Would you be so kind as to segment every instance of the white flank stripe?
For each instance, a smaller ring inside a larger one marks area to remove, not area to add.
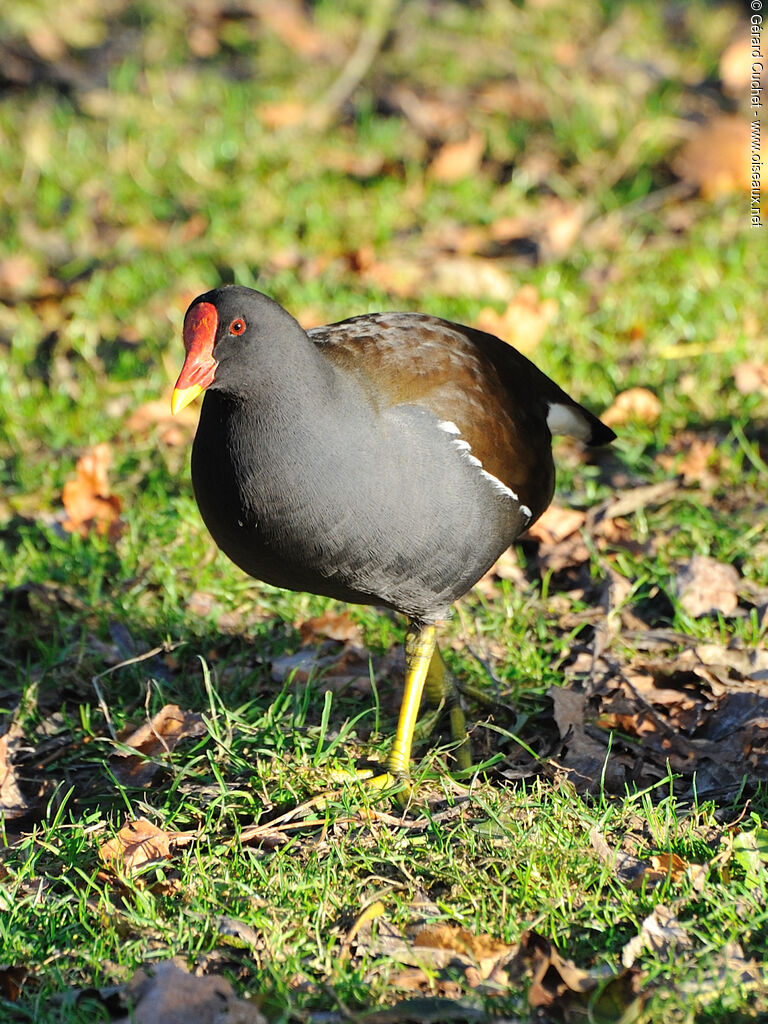
[[[442,421],[438,423],[438,428],[448,433],[457,435],[460,434],[460,430],[456,424],[452,421]]]
[[[452,445],[459,451],[468,462],[479,469],[482,476],[488,480],[497,492],[509,497],[518,502],[520,511],[529,518],[533,517],[529,507],[520,503],[518,495],[495,476],[484,469],[480,460],[471,453],[471,446],[467,441],[459,436],[454,436],[451,441]],[[446,433],[453,435],[460,435],[460,428],[452,421],[442,421],[438,423],[438,428]]]

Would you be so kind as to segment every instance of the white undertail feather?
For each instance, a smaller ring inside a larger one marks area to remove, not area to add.
[[[582,441],[589,441],[592,435],[592,427],[577,407],[573,407],[552,401],[548,407],[547,422],[550,432],[554,435],[566,435]]]
[[[518,495],[495,476],[484,469],[480,460],[472,454],[470,444],[460,436],[460,428],[452,421],[441,421],[438,425],[439,429],[454,436],[451,442],[467,461],[478,468],[481,475],[491,483],[495,491],[509,497],[518,502],[520,511],[530,519],[532,515],[530,508],[519,501]]]

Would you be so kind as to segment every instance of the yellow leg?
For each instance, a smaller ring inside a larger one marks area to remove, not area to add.
[[[405,640],[405,686],[394,743],[388,761],[388,772],[397,780],[408,776],[413,738],[424,688],[436,648],[436,628],[433,624],[421,625],[413,622],[409,624]]]
[[[448,712],[451,736],[457,745],[454,752],[459,770],[469,770],[471,766],[471,753],[464,712],[461,703],[461,696],[455,678],[445,665],[438,648],[435,647],[427,674],[425,686],[425,695],[433,707],[444,708]]]

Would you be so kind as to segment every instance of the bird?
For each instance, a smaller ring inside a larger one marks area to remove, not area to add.
[[[409,786],[412,743],[422,698],[447,711],[459,770],[471,767],[471,753],[458,688],[437,647],[438,627],[448,618],[453,603],[467,593],[505,551],[548,507],[556,485],[551,436],[562,433],[593,447],[611,443],[616,434],[509,344],[486,332],[421,312],[371,312],[305,331],[288,311],[267,295],[247,287],[226,284],[197,296],[186,310],[183,327],[184,361],[170,401],[174,415],[205,393],[191,455],[192,485],[201,517],[217,546],[248,575],[276,587],[396,610],[406,616],[404,689],[395,736],[379,784]]]

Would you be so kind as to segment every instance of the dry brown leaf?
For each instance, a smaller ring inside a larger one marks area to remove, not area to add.
[[[425,926],[413,936],[413,946],[418,947],[454,951],[465,956],[469,956],[477,961],[484,961],[490,958],[497,959],[509,953],[514,948],[487,934],[476,934],[458,926],[446,923]]]
[[[593,651],[584,649],[565,672],[578,677],[584,690],[591,724],[586,725],[591,737],[595,726],[615,731],[609,760],[605,763],[605,784],[611,789],[622,771],[639,785],[651,785],[663,778],[670,769],[681,776],[674,786],[678,795],[692,796],[694,775],[697,795],[716,794],[721,800],[740,791],[746,777],[752,782],[768,778],[768,652],[703,644],[678,649],[687,639],[671,630],[655,630],[637,634],[634,639],[644,650],[656,652],[653,658],[641,654],[626,665],[617,649],[596,657]],[[692,864],[688,872],[695,888],[705,883],[706,868]],[[567,737],[558,761],[572,771],[570,741]],[[623,736],[637,736],[637,741],[625,742]],[[604,769],[602,763],[596,767],[598,779]],[[570,776],[576,786],[580,779]],[[656,871],[649,861],[648,871]]]
[[[768,363],[762,363],[755,361],[747,361],[739,364],[734,368],[734,380],[737,390],[742,394],[768,393]]]
[[[751,55],[752,44],[749,35],[746,33],[737,35],[726,48],[720,58],[719,67],[721,81],[725,92],[732,96],[737,96],[748,91],[753,61]]]
[[[557,197],[550,197],[545,204],[542,213],[540,244],[547,259],[561,259],[568,253],[579,236],[587,215],[586,205],[567,203]]]
[[[115,1024],[220,1024],[224,1020],[236,1024],[266,1024],[266,1019],[253,1003],[236,997],[231,983],[225,978],[218,975],[192,976],[181,959],[174,959],[160,963],[155,963],[137,972],[121,992],[122,998],[131,1008],[129,1015],[118,1019]]]
[[[425,243],[440,251],[465,255],[478,254],[488,245],[491,237],[488,227],[475,224],[465,224],[453,221],[439,223],[425,235]]]
[[[280,39],[290,50],[306,58],[313,58],[327,56],[337,52],[338,48],[334,40],[323,33],[313,24],[308,15],[309,8],[298,0],[257,0],[256,9],[260,18]]]
[[[194,833],[168,832],[156,826],[145,818],[140,818],[124,824],[115,837],[106,841],[100,846],[99,855],[107,867],[116,872],[132,873],[149,863],[170,859],[171,846],[190,841],[193,837]]]
[[[532,979],[527,998],[531,1007],[546,1009],[557,1020],[635,1020],[645,998],[640,991],[641,975],[634,969],[625,969],[617,974],[608,964],[588,970],[577,967],[573,962],[562,957],[547,939],[533,931],[523,933],[518,960],[529,963]]]
[[[496,561],[489,571],[499,578],[513,581],[513,582],[522,584],[525,580],[525,574],[521,566],[519,556],[517,550],[513,548],[508,548]]]
[[[307,620],[299,624],[300,635],[303,644],[322,638],[327,638],[339,641],[347,642],[362,646],[362,632],[359,625],[347,610],[338,611],[331,608],[320,615]]]
[[[506,550],[476,584],[474,588],[486,597],[491,598],[497,594],[497,580],[503,579],[512,581],[516,586],[525,587],[527,581],[525,572],[521,565],[517,552],[513,547]]]
[[[197,22],[189,26],[187,32],[187,43],[191,52],[197,57],[205,59],[214,56],[220,49],[219,36],[214,26]]]
[[[527,534],[545,544],[552,545],[564,540],[581,529],[587,519],[584,512],[578,510],[565,508],[554,504],[548,507],[542,515],[528,530]]]
[[[151,720],[121,739],[124,744],[137,750],[138,754],[117,753],[111,758],[110,766],[118,782],[125,785],[147,786],[160,767],[156,761],[171,752],[182,739],[201,736],[207,731],[201,714],[180,709],[174,704],[164,706]]]
[[[66,514],[61,524],[65,530],[86,536],[94,527],[99,535],[107,535],[112,542],[121,535],[124,525],[119,517],[121,502],[119,498],[111,494],[107,473],[111,460],[111,452],[109,444],[103,443],[96,446],[80,458],[76,465],[76,477],[65,482],[62,494],[62,501]]]
[[[683,180],[698,187],[702,195],[709,199],[734,191],[749,191],[751,185],[750,176],[750,166],[747,158],[749,150],[749,120],[741,115],[724,114],[703,125],[683,147],[673,162],[673,170]]]
[[[26,967],[14,966],[4,966],[0,968],[0,995],[6,1000],[10,1002],[16,1001],[20,998],[22,988],[28,976],[28,971]]]
[[[688,614],[695,618],[717,612],[727,615],[733,614],[738,606],[738,589],[740,578],[738,571],[734,566],[722,563],[708,556],[695,555],[687,566],[680,569],[675,580],[675,586],[681,605]]]
[[[622,951],[622,963],[627,969],[632,966],[644,950],[648,950],[659,957],[664,957],[673,948],[687,948],[691,946],[691,939],[679,923],[673,912],[659,903],[650,915],[643,920],[640,933],[629,941]]]
[[[385,163],[385,154],[374,150],[362,151],[356,149],[342,150],[335,148],[324,155],[323,160],[324,166],[341,172],[350,176],[364,180],[377,176],[382,173]]]
[[[10,748],[23,733],[14,723],[0,738],[0,815],[9,820],[24,815],[29,808],[29,804],[20,788],[10,753]]]
[[[661,872],[670,877],[672,881],[678,882],[686,876],[690,863],[678,855],[673,853],[663,853],[656,855],[652,855],[649,859],[652,866],[655,870]]]
[[[692,661],[691,654],[704,666],[715,671],[725,686],[732,685],[734,681],[742,680],[756,682],[768,682],[768,650],[761,648],[747,650],[736,648],[727,648],[717,644],[699,644],[691,651],[683,651],[680,655],[681,664],[688,664]]]
[[[462,180],[474,174],[479,168],[485,148],[486,142],[484,132],[471,132],[464,140],[446,142],[440,149],[431,163],[428,170],[429,175],[433,180],[446,184]]]
[[[340,651],[334,642],[319,648],[303,649],[294,654],[282,656],[273,660],[271,664],[271,678],[279,683],[289,679],[297,683],[303,683],[309,680],[311,674],[322,673],[322,684],[325,689],[337,692],[351,688],[360,693],[370,693],[370,669],[369,658],[366,652],[352,645],[346,646]],[[333,648],[330,654],[326,653],[329,647]]]
[[[531,79],[519,80],[495,80],[482,84],[474,100],[474,106],[486,113],[502,113],[509,118],[515,118],[523,120],[537,120],[546,118],[548,113],[548,104],[546,90],[538,83]]]
[[[655,459],[665,470],[682,475],[685,484],[695,483],[701,487],[712,487],[716,482],[716,475],[711,469],[716,460],[716,442],[711,438],[700,438],[690,432],[684,432],[678,436],[670,450],[659,454]],[[685,452],[683,459],[678,458],[681,451]]]
[[[524,353],[529,353],[536,348],[557,311],[557,302],[553,299],[540,299],[536,289],[533,285],[527,284],[522,286],[508,304],[503,313],[497,314],[492,308],[483,308],[477,317],[476,326],[480,329],[496,335]]]
[[[299,100],[286,100],[259,104],[256,111],[258,117],[264,127],[270,130],[275,130],[286,127],[290,127],[301,123],[307,115],[308,109],[306,104]]]
[[[467,121],[463,102],[457,97],[418,94],[406,86],[398,83],[388,92],[387,97],[392,106],[400,110],[422,136],[430,140],[439,140],[463,127]]]
[[[19,253],[0,260],[0,296],[9,300],[14,301],[32,292],[40,277],[40,271],[32,258],[24,253]]]
[[[611,782],[607,771],[613,767],[607,762],[608,754],[607,747],[591,737],[585,730],[585,711],[587,707],[587,695],[553,685],[546,694],[553,700],[553,714],[564,746],[557,758],[557,764],[569,773],[569,778],[579,789],[595,787],[604,776],[606,783]]]
[[[651,887],[663,881],[665,876],[654,870],[649,870],[648,862],[640,859],[619,849],[615,850],[611,848],[598,828],[594,825],[589,834],[591,843],[601,862],[610,868],[618,880],[632,889],[640,889],[644,887]]]
[[[196,427],[199,416],[199,403],[188,406],[175,415],[170,412],[170,395],[166,398],[147,402],[133,411],[126,422],[126,428],[131,434],[146,435],[153,428],[158,428],[160,442],[170,446],[178,446],[187,445]]]
[[[462,986],[458,982],[443,978],[436,978],[433,970],[428,973],[423,968],[414,967],[402,970],[387,976],[387,986],[398,991],[411,992],[419,992],[447,999],[459,1000],[463,994]],[[411,1020],[410,1013],[407,1019],[402,1016],[402,1009],[395,1006],[389,1011],[390,1017],[382,1022],[378,1012],[374,1019],[376,1024],[399,1024],[403,1024],[406,1019]]]
[[[551,687],[548,694],[553,702],[553,714],[560,736],[564,739],[573,732],[583,730],[584,724],[584,713],[586,705],[586,698],[584,694],[558,687]]]
[[[407,258],[375,261],[361,272],[362,280],[399,297],[413,297],[428,291],[443,295],[463,294],[467,297],[509,302],[515,292],[511,278],[494,260],[465,256],[444,256],[436,259],[419,260]]]
[[[622,425],[635,420],[651,425],[657,422],[662,409],[661,402],[653,392],[643,387],[634,387],[618,394],[609,408],[600,417],[606,425],[613,427]]]

